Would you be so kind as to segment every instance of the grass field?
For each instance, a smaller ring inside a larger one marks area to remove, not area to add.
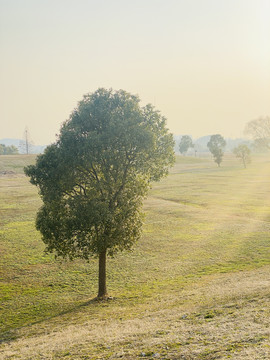
[[[44,245],[34,225],[35,214],[41,203],[36,189],[23,174],[23,166],[34,162],[34,156],[0,156],[0,279],[0,328],[1,332],[0,359],[145,359],[270,359],[270,158],[257,156],[246,170],[238,161],[228,155],[219,169],[210,158],[187,158],[179,157],[169,176],[159,183],[154,184],[144,205],[145,215],[143,236],[132,252],[120,254],[108,261],[108,287],[112,300],[104,302],[92,301],[97,292],[97,262],[94,258],[89,264],[83,261],[66,262],[56,261],[53,255],[44,254]]]

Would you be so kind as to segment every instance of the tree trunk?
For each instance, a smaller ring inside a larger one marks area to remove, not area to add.
[[[106,283],[106,250],[99,254],[99,285],[98,294],[98,298],[106,298],[107,294]]]

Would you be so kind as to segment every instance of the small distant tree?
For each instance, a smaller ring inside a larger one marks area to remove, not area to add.
[[[169,168],[174,162],[174,145],[173,136],[168,131],[164,117],[150,105],[140,107],[139,98],[122,90],[118,91],[99,89],[94,93],[85,95],[67,121],[63,125],[57,142],[47,147],[44,154],[38,156],[36,163],[25,168],[25,172],[30,178],[31,183],[38,186],[44,204],[37,214],[36,227],[41,233],[48,252],[55,252],[57,256],[66,257],[70,259],[81,258],[88,260],[93,256],[99,257],[99,283],[98,298],[107,298],[106,277],[106,258],[126,249],[130,249],[140,235],[142,223],[141,213],[142,201],[146,195],[152,181],[157,181],[167,174]]]
[[[216,135],[212,135],[208,143],[207,142],[207,147],[208,147],[214,158],[214,161],[218,164],[219,168],[222,161],[224,153],[225,145],[226,147],[226,142],[224,138],[219,134],[214,134]]]
[[[179,150],[181,154],[185,155],[189,148],[194,147],[194,145],[190,136],[186,135],[185,135],[181,138],[179,146]]]
[[[245,133],[252,136],[253,139],[256,146],[262,149],[270,149],[270,116],[265,116],[267,117],[261,117],[252,121],[248,122],[245,128]]]
[[[5,147],[5,145],[4,144],[0,144],[0,155],[4,155]]]
[[[8,146],[6,148],[6,154],[9,155],[13,155],[18,154],[18,148],[16,146],[12,145]]]
[[[18,148],[13,145],[9,146],[3,145],[5,144],[0,144],[0,155],[13,155],[18,154]]]
[[[251,158],[250,153],[251,155],[251,151],[249,148],[246,144],[242,144],[233,149],[233,151],[234,155],[241,160],[244,166],[245,169],[246,167],[246,165],[251,162]]]

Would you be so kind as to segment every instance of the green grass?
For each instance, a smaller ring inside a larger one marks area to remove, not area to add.
[[[90,327],[113,326],[123,327],[128,335],[122,339],[121,331],[115,338],[110,338],[113,331],[108,334],[109,342],[93,332],[93,341],[84,341],[61,348],[53,348],[39,353],[33,348],[33,355],[15,355],[4,353],[7,358],[33,358],[98,359],[117,358],[116,354],[122,351],[126,359],[145,357],[150,358],[158,354],[164,358],[176,357],[181,351],[190,359],[213,359],[220,355],[249,351],[256,347],[258,354],[269,351],[265,345],[265,333],[254,328],[253,339],[262,336],[258,342],[249,342],[245,336],[234,343],[220,329],[220,336],[215,349],[208,333],[213,325],[219,327],[219,321],[229,319],[232,327],[240,326],[240,321],[246,321],[242,309],[253,319],[253,302],[251,308],[250,302],[254,297],[259,314],[257,318],[266,313],[265,305],[269,299],[269,292],[265,292],[264,281],[270,261],[270,185],[270,163],[267,158],[259,157],[245,170],[240,163],[228,155],[219,169],[210,158],[177,157],[176,165],[166,179],[153,185],[144,207],[146,213],[143,236],[132,252],[120,254],[108,261],[108,289],[114,299],[103,303],[91,302],[97,291],[97,262],[95,258],[88,263],[78,260],[71,263],[57,260],[50,254],[44,254],[44,245],[34,225],[36,212],[41,203],[36,190],[23,175],[23,166],[34,162],[34,156],[0,156],[0,250],[1,254],[0,267],[0,329],[4,342],[13,340],[9,348],[16,349],[17,341],[42,337],[49,333],[58,333],[72,326],[79,326],[82,333]],[[240,293],[235,293],[231,286],[238,287],[250,278],[249,285]],[[179,334],[185,323],[191,331],[182,338]],[[257,289],[255,281],[258,277],[261,287]],[[140,323],[146,324],[145,331],[140,328]],[[180,317],[187,312],[187,320]],[[226,308],[228,302],[233,304],[231,308]],[[197,333],[196,326],[201,331],[204,335]],[[97,335],[101,342],[94,340]]]
[[[34,164],[36,156],[37,155],[3,155],[5,156],[0,155],[0,176],[2,172],[12,172],[18,174],[23,174],[23,169],[24,167],[29,165]]]

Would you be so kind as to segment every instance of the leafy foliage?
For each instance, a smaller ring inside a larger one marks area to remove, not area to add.
[[[182,135],[179,146],[179,150],[181,154],[185,154],[188,150],[189,148],[194,147],[194,145],[190,136],[186,135],[184,135],[183,137]]]
[[[240,144],[239,146],[233,149],[233,152],[237,158],[241,159],[245,168],[246,168],[246,165],[251,162],[250,152],[251,154],[251,152],[248,146],[244,144]]]
[[[148,190],[151,181],[158,180],[167,174],[169,167],[174,163],[173,140],[165,126],[165,118],[150,105],[139,107],[139,98],[122,90],[116,91],[99,89],[94,93],[85,95],[69,118],[63,125],[57,142],[48,147],[43,154],[38,156],[36,165],[28,166],[24,171],[30,178],[31,183],[38,186],[44,204],[38,213],[36,223],[37,229],[41,231],[49,252],[55,251],[58,256],[73,258],[77,257],[88,259],[93,255],[99,255],[106,250],[110,256],[125,249],[130,249],[135,241],[139,238],[142,221],[141,212],[142,201]]]
[[[220,167],[224,153],[224,149],[226,145],[226,141],[225,140],[220,134],[215,134],[217,135],[212,135],[208,143],[207,142],[207,146],[212,154],[214,158],[214,160]]]
[[[9,146],[3,145],[5,144],[0,144],[0,155],[13,155],[18,154],[18,148],[13,145]]]

